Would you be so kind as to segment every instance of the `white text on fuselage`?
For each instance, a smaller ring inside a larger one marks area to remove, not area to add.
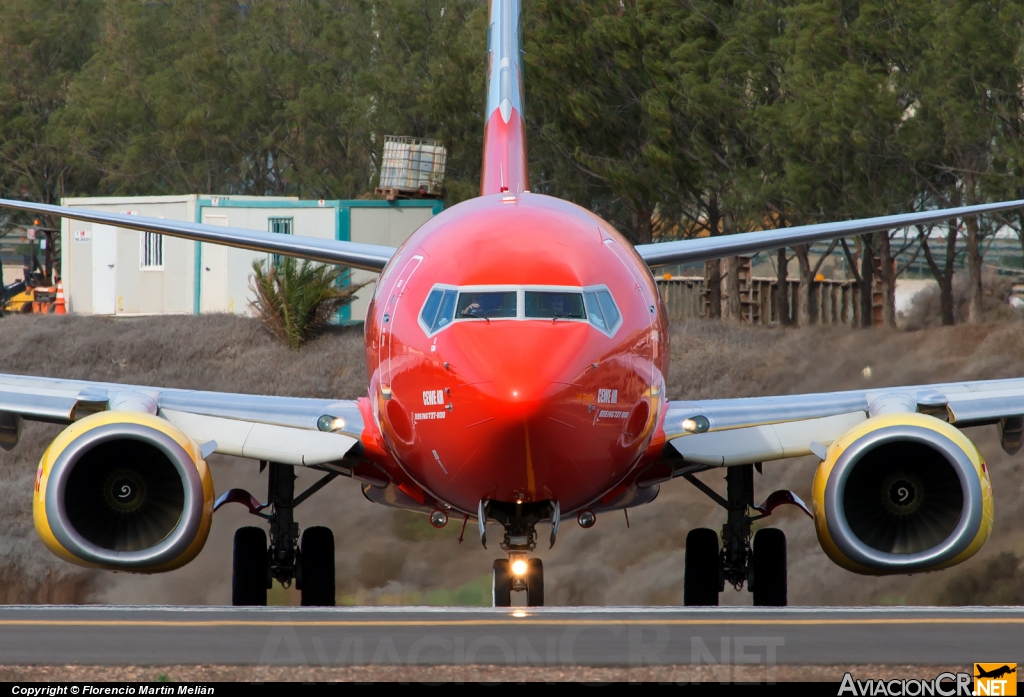
[[[598,389],[597,402],[604,404],[613,404],[617,403],[617,389]]]
[[[423,391],[422,395],[424,406],[429,406],[444,405],[444,390],[438,389],[440,390],[431,390]]]

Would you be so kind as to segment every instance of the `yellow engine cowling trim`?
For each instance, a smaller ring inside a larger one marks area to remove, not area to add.
[[[822,548],[832,561],[846,569],[863,575],[887,575],[907,572],[900,570],[891,571],[868,568],[855,563],[842,554],[833,541],[828,528],[823,504],[828,480],[837,459],[847,448],[864,435],[881,428],[905,425],[921,427],[934,431],[946,437],[963,450],[974,466],[980,480],[983,499],[982,523],[972,543],[962,552],[952,559],[921,571],[932,571],[950,567],[965,561],[979,551],[988,539],[994,519],[994,507],[990,477],[983,457],[973,442],[954,426],[928,415],[917,413],[894,413],[880,415],[869,419],[856,426],[839,438],[828,448],[825,459],[816,470],[812,488],[812,508],[817,535]]]
[[[149,427],[170,437],[188,453],[196,467],[202,482],[204,502],[202,522],[195,538],[185,552],[167,564],[141,569],[130,569],[134,573],[154,573],[168,571],[179,568],[194,559],[205,545],[212,523],[215,492],[211,473],[196,444],[182,432],[164,419],[149,414],[125,411],[105,411],[84,418],[72,424],[59,434],[44,452],[37,470],[33,498],[33,515],[36,532],[50,551],[64,560],[89,568],[109,568],[79,558],[66,550],[54,536],[47,519],[45,500],[46,488],[54,462],[70,443],[90,430],[102,426],[113,424],[133,424]]]

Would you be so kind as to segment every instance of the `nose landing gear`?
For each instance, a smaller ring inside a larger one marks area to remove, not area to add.
[[[526,591],[527,606],[539,607],[544,605],[544,584],[542,560],[535,558],[526,558],[525,554],[512,554],[509,559],[496,559],[492,567],[492,598],[494,607],[511,607],[511,592],[516,591]]]
[[[542,560],[528,557],[528,553],[535,550],[537,543],[536,524],[549,517],[552,523],[551,546],[553,546],[557,532],[559,510],[557,502],[548,501],[510,504],[494,501],[482,501],[479,509],[481,538],[486,548],[486,537],[483,531],[488,517],[504,526],[505,532],[500,547],[508,554],[508,558],[494,560],[492,567],[492,601],[494,607],[511,607],[511,592],[526,592],[527,606],[539,607],[544,605],[544,573]]]

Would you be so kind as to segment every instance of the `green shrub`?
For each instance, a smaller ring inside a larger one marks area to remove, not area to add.
[[[340,308],[352,302],[356,292],[366,284],[342,285],[349,272],[339,267],[286,257],[276,264],[267,264],[265,260],[254,261],[251,287],[256,297],[252,304],[255,315],[261,320],[270,332],[296,350],[318,332]]]

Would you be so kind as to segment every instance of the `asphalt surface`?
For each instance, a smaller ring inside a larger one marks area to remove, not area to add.
[[[841,664],[970,664],[977,661],[1024,663],[1024,608],[792,608],[782,609],[720,608],[705,610],[674,608],[544,608],[480,609],[458,608],[252,608],[8,606],[0,608],[0,665],[291,665],[295,666],[394,665],[462,665],[577,666]]]

